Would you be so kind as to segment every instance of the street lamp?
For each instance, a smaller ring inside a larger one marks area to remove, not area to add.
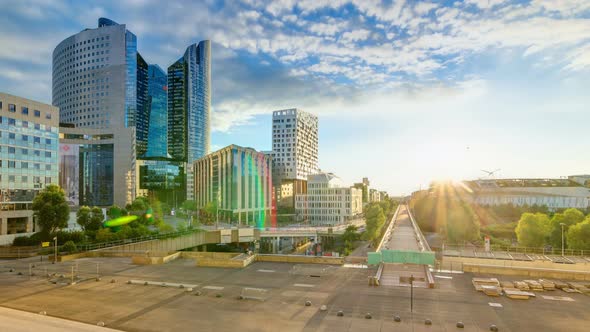
[[[564,223],[560,223],[561,228],[562,232],[561,231],[562,239],[561,243],[562,245],[562,256],[564,256],[564,226],[566,226],[566,224]]]
[[[57,236],[56,236],[53,238],[54,242],[54,249],[55,247],[54,254],[54,259],[53,263],[55,264],[57,261]]]

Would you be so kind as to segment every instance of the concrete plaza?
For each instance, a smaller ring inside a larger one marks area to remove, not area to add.
[[[474,290],[471,284],[471,274],[436,274],[436,289],[414,288],[414,313],[410,312],[410,291],[409,287],[367,287],[367,277],[375,273],[375,269],[363,269],[338,266],[259,262],[242,269],[231,269],[196,267],[193,260],[181,259],[163,265],[133,266],[128,258],[98,258],[80,260],[89,264],[99,262],[104,273],[100,281],[90,280],[73,285],[52,284],[40,277],[30,278],[25,270],[12,272],[0,269],[0,306],[30,312],[44,319],[50,316],[94,325],[103,321],[108,328],[129,331],[388,331],[457,331],[456,323],[461,320],[465,325],[464,331],[488,331],[491,324],[495,324],[501,331],[586,331],[590,320],[587,309],[590,304],[590,297],[582,294],[567,294],[560,291],[538,293],[536,298],[526,301],[513,300],[503,297],[489,297]],[[198,285],[191,292],[184,288],[126,284],[130,279]],[[244,288],[263,289],[264,300],[238,299]],[[541,295],[566,296],[574,300],[568,302],[545,299]],[[431,327],[423,324],[428,317],[432,322]],[[62,330],[76,330],[76,328],[64,325]],[[400,316],[401,322],[394,322],[395,315]],[[365,319],[366,313],[371,313],[372,319]],[[305,301],[311,301],[312,306],[305,306]],[[518,278],[500,278],[500,280],[514,280]],[[37,315],[44,310],[48,316]],[[497,302],[501,307],[489,305]],[[336,315],[341,309],[343,317]],[[5,261],[1,265],[11,264]]]

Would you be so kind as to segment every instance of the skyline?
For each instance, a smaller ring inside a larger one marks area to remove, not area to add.
[[[459,5],[441,6],[436,4],[412,3],[379,8],[365,2],[354,5],[341,2],[299,2],[281,7],[282,1],[265,7],[261,2],[221,4],[209,1],[197,10],[190,5],[173,2],[154,17],[147,11],[152,1],[102,2],[86,6],[65,1],[45,1],[11,5],[0,22],[6,30],[1,37],[4,47],[0,52],[0,90],[47,103],[51,101],[51,53],[59,41],[94,24],[101,15],[125,25],[138,36],[138,50],[151,62],[166,68],[183,52],[186,45],[205,39],[212,39],[212,63],[212,151],[233,143],[261,150],[271,150],[271,111],[295,107],[319,115],[319,159],[321,170],[334,172],[350,184],[366,176],[378,188],[394,194],[407,194],[434,179],[485,177],[480,169],[502,169],[498,177],[555,177],[588,172],[589,157],[581,153],[590,141],[584,133],[589,115],[587,109],[590,99],[584,88],[589,85],[590,5],[582,1],[554,4],[544,1],[516,4],[500,1],[469,1]],[[66,19],[57,14],[71,13]]]

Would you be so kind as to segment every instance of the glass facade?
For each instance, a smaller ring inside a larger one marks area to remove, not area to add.
[[[169,118],[168,150],[174,159],[191,162],[204,156],[209,152],[210,116],[210,80],[211,76],[210,57],[210,41],[202,41],[188,47],[183,57],[168,68],[168,87],[169,95],[168,106]]]
[[[23,202],[32,200],[37,191],[49,184],[58,184],[58,128],[43,124],[32,124],[28,121],[13,118],[2,115],[0,119],[0,176],[1,202]]]
[[[148,134],[150,122],[150,111],[148,87],[148,65],[138,52],[137,55],[137,90],[136,94],[137,102],[137,112],[135,117],[136,137],[136,149],[138,157],[146,154],[148,142]]]
[[[80,174],[79,169],[79,160],[80,150],[78,144],[60,144],[59,151],[59,185],[65,192],[68,203],[72,206],[79,206],[79,187],[80,183],[79,178]]]
[[[167,147],[168,134],[167,91],[167,74],[157,65],[149,65],[148,70],[148,94],[149,122],[147,151],[144,157],[158,157],[165,158],[170,157]]]
[[[113,204],[113,191],[114,187],[113,176],[114,167],[113,166],[114,157],[113,152],[113,144],[85,144],[79,146],[79,194],[80,205],[97,206],[109,206]]]

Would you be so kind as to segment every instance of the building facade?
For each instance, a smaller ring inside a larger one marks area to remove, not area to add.
[[[59,111],[56,107],[0,92],[0,236],[23,233],[34,232],[33,212],[31,208],[32,202],[36,194],[48,185],[58,183],[58,141]]]
[[[80,128],[70,125],[62,125],[59,129],[59,150],[60,166],[59,185],[64,189],[68,202],[73,206],[83,205],[108,207],[114,204],[123,207],[136,197],[135,178],[135,159],[125,147],[135,136],[135,127],[124,128],[114,131],[103,129]],[[127,167],[130,163],[134,166],[130,171]]]
[[[73,136],[74,145],[80,146],[80,182],[84,188],[78,192],[80,204],[93,203],[103,206],[107,203],[124,206],[135,198],[135,165],[137,157],[146,153],[149,128],[148,87],[148,66],[137,50],[137,37],[124,26],[106,18],[100,18],[96,29],[86,29],[62,41],[53,51],[53,70],[52,75],[53,105],[60,107],[60,122],[75,127],[72,132],[69,128],[64,134]],[[97,142],[75,135],[88,135],[92,137],[100,137]],[[113,165],[113,171],[101,169],[103,164]],[[68,143],[70,138],[64,138]]]
[[[340,178],[331,173],[318,173],[320,174],[309,175],[307,182],[307,194],[299,194],[295,196],[295,209],[299,219],[314,225],[339,225],[344,224],[360,216],[362,212],[362,190],[352,187],[344,187]]]
[[[196,160],[208,154],[210,145],[210,114],[211,92],[211,52],[210,41],[206,40],[189,46],[182,57],[168,68],[168,152],[174,160],[186,162],[190,165]],[[187,176],[187,199],[193,199],[193,182],[192,167],[188,167]]]
[[[305,194],[307,176],[318,172],[318,117],[298,109],[287,109],[273,112],[272,143],[273,173],[276,201],[279,206],[293,207],[295,194]]]
[[[167,74],[157,65],[148,65],[148,100],[147,104],[150,113],[149,118],[149,122],[147,146],[147,151],[144,157],[149,158],[168,158],[172,157],[168,153],[168,114],[167,95],[168,91],[167,82]]]
[[[211,202],[216,203],[224,220],[236,221],[240,224],[253,225],[264,228],[270,220],[272,187],[272,160],[270,156],[256,150],[235,145],[230,145],[193,162],[194,180],[194,197],[198,208],[202,209]]]
[[[474,202],[481,205],[490,205],[511,204],[517,206],[531,205],[547,206],[550,210],[554,210],[564,208],[572,208],[585,209],[590,207],[590,189],[570,179],[492,179],[486,180],[465,181],[465,185],[471,189],[471,196]]]

